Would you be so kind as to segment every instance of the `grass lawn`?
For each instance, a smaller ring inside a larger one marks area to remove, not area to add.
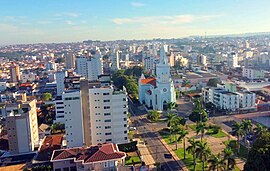
[[[196,124],[190,124],[192,125],[187,125],[194,131],[196,131]]]
[[[227,137],[227,134],[225,133],[221,130],[217,131],[219,132],[215,134],[214,133],[212,129],[208,129],[207,134],[207,135],[211,135],[212,137],[219,138]]]
[[[125,161],[125,165],[129,165],[136,164],[141,162],[140,158],[137,156],[129,156],[131,157],[126,157]]]
[[[161,131],[159,132],[160,134],[167,144],[171,144],[175,143],[176,137],[175,135],[170,136],[170,134],[165,133]]]
[[[193,166],[193,159],[192,154],[190,154],[186,152],[186,159],[182,159],[184,158],[184,149],[182,148],[178,148],[178,150],[174,150],[175,154],[181,159],[190,171],[194,171]],[[197,160],[197,162],[196,171],[201,171],[202,169],[202,163]],[[205,163],[205,170],[207,170],[207,166],[206,166],[207,164]]]

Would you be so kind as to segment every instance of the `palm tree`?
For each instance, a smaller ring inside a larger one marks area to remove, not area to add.
[[[199,141],[197,141],[193,138],[191,139],[188,140],[188,141],[190,145],[188,146],[186,150],[188,151],[188,153],[192,154],[193,158],[193,168],[194,166],[193,170],[196,171],[196,169],[197,161],[196,163],[197,157],[196,153],[197,145]]]
[[[263,133],[267,131],[267,127],[266,127],[261,124],[256,124],[256,128],[253,129],[254,132],[256,136],[259,136]]]
[[[166,105],[168,105],[168,110],[170,111],[176,107],[176,103],[174,102],[170,102]]]
[[[223,153],[223,157],[225,162],[226,160],[226,170],[229,171],[231,169],[233,169],[236,163],[236,162],[233,156],[234,154],[232,149],[227,147],[228,148],[226,148],[222,151]]]
[[[209,166],[209,171],[220,171],[224,170],[224,161],[221,157],[220,153],[217,154],[219,155],[213,155],[212,154],[211,159],[208,160]]]
[[[236,122],[233,126],[232,124],[232,129],[233,133],[237,136],[238,146],[238,154],[240,150],[240,139],[244,134],[244,132],[243,125],[238,122]]]
[[[252,128],[252,124],[251,120],[243,120],[242,123],[242,125],[244,132],[245,144],[247,141],[247,135],[251,132]]]
[[[172,127],[173,129],[174,125],[176,125],[177,121],[177,115],[172,113],[167,113],[166,117],[168,118],[166,119],[167,125],[168,129],[169,127],[170,133],[170,143],[172,140],[172,130],[173,132]]]
[[[147,118],[150,120],[155,122],[159,120],[157,119],[159,119],[161,114],[157,111],[156,110],[152,110],[148,112],[150,113],[147,114]]]
[[[201,160],[202,164],[202,171],[206,170],[205,169],[205,162],[206,162],[208,157],[211,153],[211,151],[207,144],[207,142],[205,142],[201,141],[197,143],[196,154],[197,157]]]
[[[180,136],[177,138],[177,142],[181,142],[179,141],[183,140],[184,156],[184,160],[186,156],[185,142],[185,138],[187,134],[188,136],[188,131],[182,127],[179,127],[177,134]],[[176,146],[176,151],[178,148],[176,144]]]
[[[196,127],[196,130],[197,136],[200,132],[201,134],[201,142],[205,133],[206,128],[207,128],[205,124],[206,123],[200,122],[199,123]]]

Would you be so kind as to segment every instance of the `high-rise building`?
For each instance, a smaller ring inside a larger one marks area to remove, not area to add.
[[[54,62],[48,62],[46,65],[46,70],[56,70],[57,68],[57,64]]]
[[[65,109],[65,119],[67,146],[69,147],[73,147],[85,145],[88,146],[106,142],[121,143],[128,142],[127,133],[127,115],[128,109],[127,98],[127,94],[126,90],[118,91],[114,89],[113,85],[106,81],[98,82],[90,82],[84,79],[81,83],[81,87],[80,91],[76,91],[68,92],[64,93],[62,98],[64,103]]]
[[[56,74],[57,92],[57,96],[62,96],[60,95],[64,92],[65,88],[64,82],[66,75],[67,77],[67,72],[65,71],[57,71]]]
[[[100,52],[96,52],[96,54],[92,56],[88,57],[86,56],[81,56],[77,57],[77,64],[76,68],[77,70],[77,74],[78,74],[87,78],[88,80],[93,81],[98,79],[98,76],[103,74],[103,63],[102,58]]]
[[[10,153],[16,154],[17,153],[22,153],[34,151],[34,147],[38,147],[39,141],[38,124],[37,119],[36,106],[36,102],[37,101],[34,100],[30,101],[22,102],[12,106],[7,106],[6,111],[8,115],[6,119],[7,123],[7,130],[9,141],[9,149]]]
[[[117,50],[116,52],[112,57],[112,64],[111,69],[114,71],[116,71],[120,69],[120,63],[121,51]]]
[[[66,54],[65,57],[65,65],[67,69],[70,69],[75,68],[75,55],[70,52]]]
[[[206,56],[201,54],[202,55],[198,55],[197,58],[197,64],[205,66],[207,65],[207,57]]]
[[[234,68],[239,67],[238,62],[238,57],[237,53],[233,52],[229,54],[228,57],[228,65],[230,68]]]
[[[20,79],[20,70],[18,65],[14,63],[10,66],[10,82],[15,83],[17,83]]]

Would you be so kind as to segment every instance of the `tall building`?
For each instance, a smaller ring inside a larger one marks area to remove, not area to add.
[[[116,52],[112,57],[112,64],[111,69],[114,71],[116,71],[120,69],[120,63],[121,51],[117,50]]]
[[[57,68],[57,64],[54,62],[48,62],[46,65],[46,70],[56,70]]]
[[[65,71],[57,71],[56,74],[57,92],[57,96],[62,96],[60,95],[64,92],[65,88],[64,82],[66,75],[67,77],[67,72]]]
[[[69,147],[73,147],[85,145],[88,146],[106,142],[121,143],[128,142],[127,133],[127,114],[128,110],[127,97],[127,93],[125,89],[121,91],[117,91],[110,83],[106,81],[90,82],[87,80],[82,80],[80,86],[81,86],[80,91],[73,91],[64,93],[62,98],[64,103],[65,108],[65,119],[67,146]]]
[[[153,77],[149,78],[145,78],[143,74],[139,80],[139,99],[140,103],[144,103],[147,107],[152,108],[155,110],[164,110],[164,106],[165,108],[169,102],[176,102],[176,98],[174,86],[170,73],[170,66],[169,66],[164,47],[162,46],[160,54],[160,60],[158,64],[156,66],[156,78]]]
[[[10,66],[10,82],[13,83],[17,83],[20,79],[20,70],[18,65],[14,63]]]
[[[205,66],[207,65],[207,57],[206,56],[201,54],[202,55],[198,55],[197,58],[197,64]]]
[[[229,54],[228,57],[228,65],[230,68],[234,68],[239,67],[238,62],[238,57],[237,53],[233,52]]]
[[[75,68],[75,55],[70,52],[66,54],[65,57],[65,65],[67,69],[70,69]]]
[[[77,67],[76,65],[77,73],[78,74],[87,78],[88,80],[93,81],[98,79],[98,76],[103,74],[103,63],[101,55],[99,51],[97,51],[95,55],[89,57],[85,56],[80,56],[76,58],[77,62]]]
[[[22,153],[34,151],[34,148],[38,146],[39,142],[38,124],[37,119],[36,106],[36,102],[37,101],[34,100],[30,101],[22,102],[12,106],[7,106],[7,107],[6,111],[8,115],[6,119],[7,121],[7,130],[9,141],[9,149],[10,153],[16,154],[17,153]]]

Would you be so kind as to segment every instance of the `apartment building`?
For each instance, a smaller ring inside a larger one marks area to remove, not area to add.
[[[126,90],[116,90],[110,82],[104,81],[89,82],[88,80],[82,80],[80,84],[81,87],[80,90],[68,91],[63,94],[62,97],[64,105],[65,117],[64,115],[66,129],[67,147],[76,147],[84,145],[88,146],[102,143],[106,142],[119,143],[123,143],[128,142],[127,133],[127,117],[128,109],[127,98],[127,94]]]
[[[85,171],[83,170],[89,171],[87,170],[92,171],[96,170],[101,171],[114,171],[121,170],[121,168],[124,164],[124,160],[126,156],[127,155],[123,152],[119,151],[118,146],[115,144],[110,143],[108,144],[104,144],[97,146],[92,146],[87,148],[81,147],[72,148],[68,149],[54,150],[54,151],[51,158],[51,162],[53,163],[53,167],[54,171],[64,171],[68,170],[73,171]]]
[[[93,56],[86,55],[84,56],[78,56],[76,59],[77,66],[76,64],[77,74],[78,74],[85,77],[90,81],[97,80],[99,75],[103,74],[103,63],[102,58],[100,52],[97,51]]]
[[[240,91],[232,92],[220,87],[216,88],[210,88],[206,87],[208,88],[203,88],[202,94],[204,103],[211,103],[215,105],[217,109],[229,111],[237,111],[252,110],[256,110],[256,102],[255,104],[256,97],[255,93],[254,93],[247,91]]]
[[[65,71],[57,71],[56,74],[57,91],[57,96],[59,96],[64,92],[65,88],[64,82],[66,75],[67,77],[67,72]]]
[[[38,126],[36,108],[36,102],[37,101],[33,100],[32,101],[28,101],[14,104],[8,104],[6,108],[6,111],[8,115],[6,119],[7,123],[7,131],[9,142],[9,151],[13,154],[22,153],[34,151],[34,147],[38,147],[39,139]]]
[[[251,80],[258,79],[264,79],[264,72],[265,71],[256,69],[248,68],[243,68],[242,72],[242,76],[245,77],[246,77]]]

